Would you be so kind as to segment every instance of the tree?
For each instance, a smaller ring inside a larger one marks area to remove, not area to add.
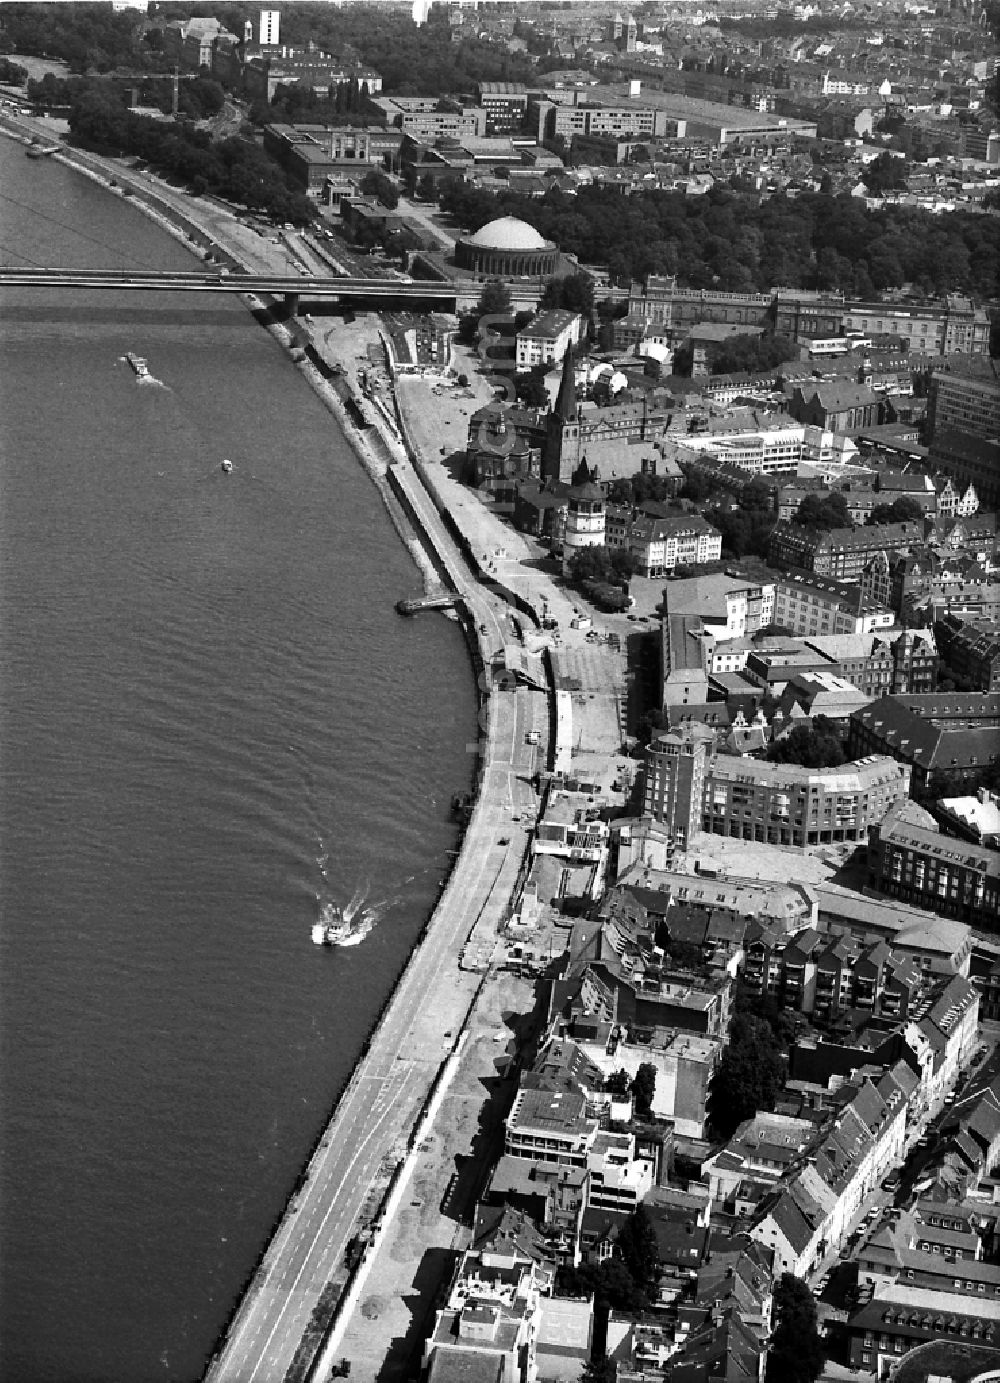
[[[477,307],[479,315],[501,315],[509,313],[511,305],[511,297],[509,289],[506,284],[499,280],[488,280],[481,291]]]
[[[905,160],[886,151],[870,162],[861,177],[871,196],[880,196],[889,191],[906,189],[907,183]]]
[[[774,1314],[777,1324],[772,1339],[767,1362],[766,1383],[815,1383],[826,1361],[826,1353],[817,1328],[816,1304],[805,1282],[791,1274],[784,1273],[774,1293]]]
[[[594,310],[594,287],[592,278],[586,273],[579,272],[560,278],[554,278],[547,281],[539,304],[540,309],[560,308],[578,313],[589,320]]]
[[[398,204],[399,195],[395,186],[387,176],[377,169],[373,169],[361,180],[360,189],[364,195],[374,197],[389,210],[395,209]]]
[[[639,1067],[633,1085],[633,1095],[636,1117],[646,1121],[652,1117],[652,1102],[655,1094],[656,1074],[656,1067],[651,1063],[642,1063]]]
[[[739,502],[742,509],[749,511],[760,511],[771,514],[773,508],[772,501],[772,490],[766,481],[760,477],[756,477],[743,488],[739,496]]]
[[[606,1078],[604,1082],[604,1088],[605,1092],[613,1094],[623,1099],[628,1097],[631,1086],[630,1078],[624,1069],[620,1069]]]
[[[616,1383],[617,1375],[617,1367],[614,1361],[605,1356],[598,1360],[591,1360],[586,1364],[580,1377],[582,1383]]]
[[[710,1095],[711,1122],[721,1138],[729,1138],[742,1121],[751,1117],[759,1109],[773,1110],[777,1096],[783,1088],[786,1068],[771,1027],[765,1020],[751,1017],[737,1017],[732,1026],[732,1038],[721,1059],[711,1084]]]
[[[799,348],[791,338],[773,333],[736,334],[710,346],[707,355],[710,372],[714,374],[723,373],[768,371],[778,364],[799,358]]]
[[[919,502],[907,496],[903,496],[891,503],[876,505],[866,521],[866,525],[876,525],[898,523],[913,521],[922,521],[925,512]]]
[[[646,1295],[655,1293],[659,1278],[659,1258],[656,1234],[645,1206],[640,1202],[622,1224],[616,1242],[616,1251],[625,1265],[636,1287]]]
[[[769,762],[795,764],[814,769],[838,767],[845,762],[843,743],[832,722],[825,716],[816,716],[810,726],[797,725],[784,737],[772,743],[766,756]]]
[[[793,520],[797,525],[818,531],[823,531],[835,528],[853,527],[845,497],[837,491],[829,494],[813,493],[808,494],[802,499]]]
[[[540,374],[534,370],[530,372],[517,375],[515,379],[515,386],[518,399],[529,407],[548,409],[550,400],[545,381],[545,372],[544,367]]]

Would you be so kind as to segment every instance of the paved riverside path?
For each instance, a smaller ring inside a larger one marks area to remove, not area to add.
[[[417,949],[365,1057],[360,1062],[315,1155],[307,1179],[291,1205],[232,1324],[223,1347],[206,1374],[207,1383],[277,1383],[287,1372],[324,1287],[342,1266],[347,1245],[357,1231],[373,1186],[384,1182],[379,1169],[405,1154],[406,1141],[452,1039],[465,1019],[473,987],[463,994],[457,960],[473,925],[495,929],[508,902],[520,861],[514,851],[497,848],[510,829],[512,810],[528,806],[534,792],[516,768],[524,741],[522,705],[514,691],[495,689],[490,693],[489,758],[477,806],[464,839],[461,854],[423,941]],[[412,506],[433,537],[484,635],[486,652],[503,645],[507,628],[505,604],[476,584],[413,471],[405,465],[394,468]]]

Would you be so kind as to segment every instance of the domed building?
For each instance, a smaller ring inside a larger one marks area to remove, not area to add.
[[[532,227],[520,219],[508,216],[498,218],[488,223],[476,232],[457,241],[455,252],[455,266],[485,278],[550,277],[555,273],[558,253],[556,243],[546,240]]]

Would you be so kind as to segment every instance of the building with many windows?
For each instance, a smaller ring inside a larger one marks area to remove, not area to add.
[[[868,857],[868,883],[871,888],[912,905],[977,926],[995,927],[1000,914],[1000,851],[944,835],[934,818],[912,803],[896,803],[881,821],[871,824]]]
[[[809,571],[794,570],[785,573],[776,583],[774,589],[773,621],[798,637],[869,634],[892,627],[895,621],[892,610],[883,604],[863,596],[860,588],[847,582],[821,576]]]
[[[820,844],[867,841],[870,826],[883,818],[890,805],[908,794],[909,775],[904,766],[885,758],[871,757],[830,770],[807,769],[797,765],[777,764],[720,756],[706,767],[703,800],[702,829],[715,834],[803,849]]]
[[[486,111],[486,133],[488,137],[513,134],[520,130],[526,113],[528,100],[527,91],[523,84],[500,81],[481,81],[478,86],[479,105]]]
[[[780,566],[800,568],[840,580],[855,580],[861,575],[869,561],[880,551],[889,554],[922,545],[924,538],[923,524],[915,521],[890,524],[814,531],[790,522],[779,522],[772,533],[769,545],[769,559]]]
[[[847,1324],[849,1365],[884,1379],[904,1354],[921,1344],[946,1339],[960,1345],[1000,1346],[1000,1299],[977,1299],[958,1292],[944,1292],[894,1283],[876,1284],[872,1298],[850,1317]]]
[[[660,516],[649,514],[637,514],[622,532],[616,530],[614,542],[609,539],[607,545],[628,550],[635,556],[639,576],[657,578],[671,573],[679,566],[696,566],[720,560],[721,555],[722,535],[705,519],[698,515],[683,514]]]
[[[995,623],[976,623],[946,612],[935,622],[935,633],[942,655],[951,671],[975,690],[986,692],[1000,692],[1000,627]]]
[[[829,843],[867,841],[870,826],[882,820],[892,803],[908,796],[909,769],[887,757],[871,757],[833,769],[821,770],[714,754],[714,735],[702,725],[691,725],[655,738],[647,749],[644,786],[644,813],[665,822],[675,841],[686,845],[695,824],[700,804],[700,827],[708,833],[802,849]]]
[[[580,314],[560,309],[551,309],[538,314],[517,332],[515,360],[517,373],[526,372],[539,365],[551,366],[562,361],[567,352],[579,342],[582,320]]]
[[[1000,761],[1000,695],[985,693],[941,693],[930,695],[886,696],[853,713],[848,735],[848,751],[852,754],[886,754],[911,767],[913,795],[942,794],[976,789],[985,768]]]
[[[927,416],[927,434],[933,438],[939,433],[958,432],[966,435],[996,442],[1000,437],[1000,383],[994,371],[972,374],[941,368],[932,372],[928,397]]]

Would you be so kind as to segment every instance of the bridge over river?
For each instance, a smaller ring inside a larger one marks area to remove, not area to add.
[[[377,277],[353,278],[302,274],[286,275],[209,271],[101,270],[40,267],[0,267],[0,288],[54,288],[69,290],[155,291],[269,295],[282,298],[291,314],[297,312],[302,300],[350,305],[430,309],[451,312],[456,310],[456,287],[438,282]]]

